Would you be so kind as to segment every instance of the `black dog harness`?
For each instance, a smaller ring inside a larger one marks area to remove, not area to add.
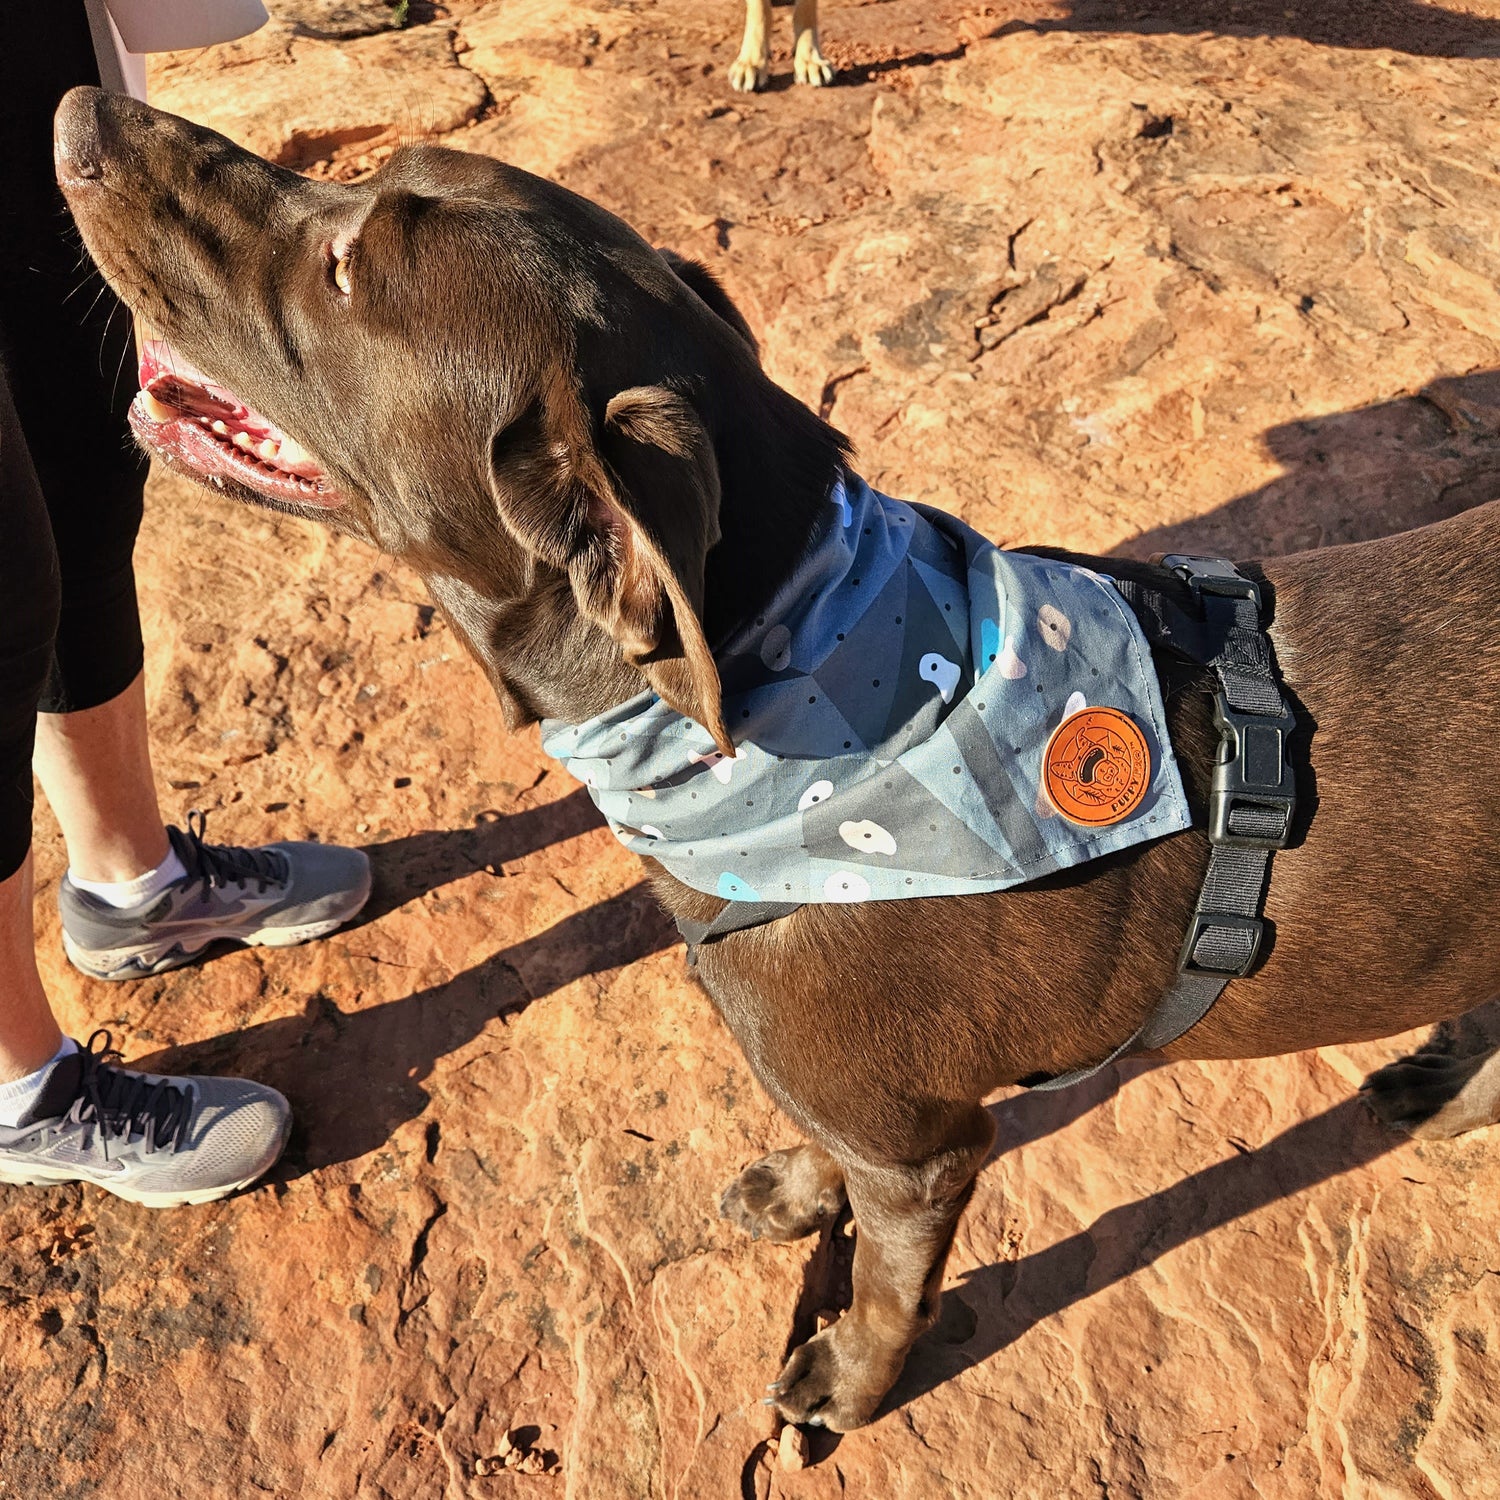
[[[1289,844],[1296,804],[1295,779],[1286,749],[1296,721],[1277,680],[1259,586],[1224,559],[1172,554],[1161,558],[1149,581],[1125,573],[1114,575],[1115,586],[1132,608],[1150,645],[1172,663],[1214,676],[1214,720],[1221,737],[1211,783],[1208,814],[1209,868],[1179,957],[1177,978],[1137,1032],[1096,1064],[1047,1079],[1025,1080],[1028,1086],[1048,1091],[1078,1083],[1128,1054],[1160,1049],[1182,1035],[1206,1015],[1230,979],[1247,975],[1255,965],[1264,937],[1263,905],[1271,852]],[[731,902],[710,923],[676,919],[693,964],[700,944],[791,915],[801,903]]]

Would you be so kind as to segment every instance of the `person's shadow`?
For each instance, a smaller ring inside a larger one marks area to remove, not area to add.
[[[1143,558],[1158,552],[1193,552],[1250,559],[1375,538],[1436,522],[1500,496],[1500,370],[1437,379],[1411,395],[1362,408],[1282,424],[1265,433],[1264,445],[1285,470],[1280,476],[1201,517],[1139,534],[1115,549],[1117,554]]]
[[[1008,22],[995,35],[1028,30],[1071,33],[1272,36],[1296,37],[1319,46],[1347,49],[1385,49],[1428,57],[1481,58],[1500,56],[1500,22],[1417,0],[1280,0],[1080,0],[1074,0],[1066,18]]]
[[[355,922],[342,930],[348,932],[372,923],[406,903],[480,871],[496,874],[502,865],[602,826],[603,819],[582,786],[558,800],[511,815],[485,813],[469,828],[433,830],[364,846],[373,868],[372,897]]]
[[[244,1075],[278,1088],[291,1102],[296,1120],[292,1140],[272,1178],[287,1181],[308,1171],[379,1150],[399,1126],[423,1114],[431,1098],[422,1086],[438,1059],[470,1043],[487,1028],[583,977],[618,968],[678,942],[677,932],[643,881],[615,897],[578,912],[447,981],[384,1004],[347,1012],[322,991],[312,995],[300,1012],[158,1053],[138,1064],[158,1072]]]

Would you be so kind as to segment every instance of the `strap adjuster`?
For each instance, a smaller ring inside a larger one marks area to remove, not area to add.
[[[1222,980],[1248,975],[1256,961],[1264,934],[1264,919],[1200,910],[1193,913],[1178,963],[1178,969],[1183,974]]]

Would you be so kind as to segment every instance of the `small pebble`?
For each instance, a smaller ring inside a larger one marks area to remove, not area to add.
[[[512,1451],[513,1444],[508,1432],[502,1436],[496,1449],[496,1456],[502,1459]]]
[[[807,1436],[800,1427],[789,1425],[782,1429],[778,1449],[779,1462],[781,1469],[791,1471],[803,1470],[807,1465],[809,1460],[809,1450]]]
[[[490,1466],[488,1461],[483,1458],[477,1458],[474,1462],[474,1471],[477,1477],[485,1477],[489,1475],[490,1471]]]

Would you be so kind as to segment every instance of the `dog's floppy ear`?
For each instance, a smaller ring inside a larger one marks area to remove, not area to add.
[[[567,456],[564,445],[544,442],[535,413],[497,434],[491,445],[492,479],[501,516],[518,538],[542,559],[567,571],[582,614],[603,626],[666,704],[704,727],[722,754],[735,754],[723,717],[720,679],[702,624],[705,558],[719,538],[720,478],[710,437],[691,405],[677,393],[657,385],[619,391],[608,403],[594,449]]]
[[[659,248],[657,253],[663,258],[671,270],[720,318],[740,336],[759,361],[759,347],[747,321],[712,271],[700,262],[683,256],[669,249]]]

